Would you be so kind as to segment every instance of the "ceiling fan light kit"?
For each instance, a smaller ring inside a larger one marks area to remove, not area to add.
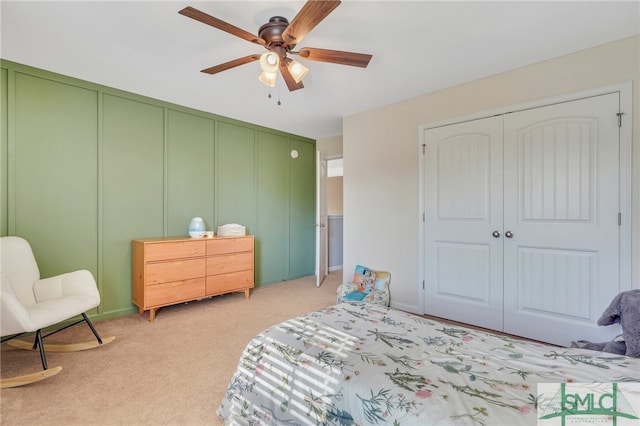
[[[261,55],[259,63],[261,68],[264,72],[273,73],[277,72],[280,60],[278,54],[271,52],[266,52]]]
[[[298,83],[305,77],[308,72],[308,68],[298,62],[294,60],[290,60],[287,67],[293,78],[296,83]]]
[[[183,15],[206,24],[235,36],[264,47],[268,51],[260,55],[253,54],[202,70],[203,73],[213,74],[258,60],[262,71],[258,78],[261,82],[270,87],[275,87],[278,70],[290,91],[298,90],[303,88],[302,80],[309,71],[304,65],[287,57],[288,54],[294,54],[306,60],[325,62],[366,68],[373,55],[333,50],[313,48],[304,48],[297,52],[292,49],[314,28],[340,4],[340,0],[308,0],[296,15],[291,22],[280,16],[274,16],[259,28],[258,35],[253,34],[189,6],[178,12]]]
[[[263,71],[258,78],[261,82],[269,87],[275,87],[277,72],[271,72]]]

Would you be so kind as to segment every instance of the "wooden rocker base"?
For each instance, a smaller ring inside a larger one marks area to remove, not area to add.
[[[102,339],[102,345],[96,340],[71,344],[44,344],[44,348],[46,352],[70,352],[86,350],[105,345],[115,340],[115,335]],[[33,342],[28,342],[18,339],[7,341],[7,344],[13,347],[26,350],[35,350],[33,347]]]
[[[62,369],[61,365],[56,367],[30,374],[9,378],[0,379],[0,388],[7,388],[16,387],[33,383],[40,381],[58,374]]]

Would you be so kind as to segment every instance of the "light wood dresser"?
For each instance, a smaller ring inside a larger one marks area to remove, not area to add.
[[[140,239],[132,241],[132,294],[133,302],[139,309],[140,314],[149,311],[149,321],[154,321],[156,310],[161,307],[232,292],[245,292],[245,298],[249,297],[250,289],[254,287],[254,236],[217,237],[199,239],[185,238],[166,238]]]

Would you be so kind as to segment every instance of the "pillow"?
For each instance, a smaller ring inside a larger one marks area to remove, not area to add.
[[[355,269],[353,282],[358,285],[358,291],[363,292],[369,292],[373,289],[374,285],[375,276],[375,272],[370,269],[366,267],[361,265],[356,265]]]
[[[374,286],[375,290],[383,290],[386,288],[390,281],[390,273],[386,271],[375,271],[375,277]]]

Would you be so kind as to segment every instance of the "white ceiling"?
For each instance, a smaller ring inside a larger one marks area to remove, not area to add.
[[[289,93],[281,78],[270,100],[267,87],[258,81],[259,65],[255,62],[213,75],[201,73],[201,69],[254,53],[265,52],[261,47],[179,14],[179,10],[189,5],[254,34],[271,16],[280,15],[292,20],[305,1],[1,1],[1,56],[5,59],[209,112],[317,139],[342,134],[342,117],[494,74],[570,53],[640,33],[640,1],[546,1],[450,2],[420,1],[344,1],[296,47],[314,47],[373,54],[367,69],[310,61],[304,62],[310,70],[304,81],[305,88]]]

